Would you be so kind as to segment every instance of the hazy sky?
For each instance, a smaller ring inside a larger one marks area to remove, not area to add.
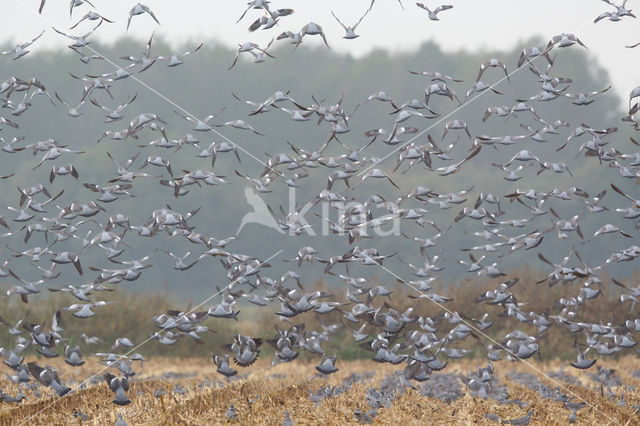
[[[306,23],[313,21],[322,26],[332,49],[358,56],[379,48],[397,51],[414,49],[424,41],[432,40],[440,44],[444,50],[523,47],[522,40],[537,35],[547,39],[556,34],[574,32],[589,48],[589,53],[607,69],[616,91],[626,99],[633,88],[640,85],[640,48],[628,49],[623,46],[640,42],[640,21],[626,16],[620,23],[603,20],[594,25],[593,19],[604,11],[613,11],[613,7],[600,0],[478,0],[449,1],[455,8],[441,12],[439,22],[429,21],[426,12],[407,0],[403,0],[404,11],[396,0],[378,0],[355,32],[362,36],[354,40],[343,40],[344,31],[331,14],[331,9],[347,26],[355,23],[369,7],[370,0],[272,0],[272,8],[294,8],[295,14],[282,18],[276,29],[249,33],[247,27],[263,12],[251,9],[240,23],[235,23],[246,7],[246,1],[228,0],[144,0],[145,4],[153,10],[160,22],[160,27],[146,14],[134,17],[128,35],[147,41],[152,31],[176,46],[186,41],[216,40],[224,45],[235,46],[240,42],[253,41],[263,45],[282,31],[289,30],[296,32]],[[71,41],[52,31],[51,26],[74,35],[85,34],[96,22],[86,21],[73,30],[67,29],[89,10],[88,4],[77,7],[69,20],[69,0],[47,0],[42,16],[36,13],[41,0],[4,0],[0,17],[1,38],[3,42],[10,40],[22,42],[30,39],[46,28],[46,34],[32,46],[31,50],[62,48]],[[98,12],[115,23],[101,25],[94,38],[103,42],[109,42],[124,34],[129,10],[136,2],[129,0],[92,0]],[[504,58],[511,70],[517,58]],[[633,8],[638,0],[630,0],[626,7]],[[304,43],[318,43],[316,36]],[[426,0],[427,5],[435,6],[440,3]],[[11,61],[7,56],[0,60]]]

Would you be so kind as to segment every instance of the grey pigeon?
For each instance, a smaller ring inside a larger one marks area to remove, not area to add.
[[[371,424],[374,422],[373,419],[377,413],[375,409],[372,409],[366,412],[366,413],[361,411],[360,409],[356,409],[354,413],[354,418],[360,422],[360,423],[367,424]]]
[[[65,395],[72,389],[63,385],[62,385],[58,375],[54,369],[50,367],[43,368],[38,365],[34,362],[27,363],[28,368],[31,373],[39,382],[45,386],[51,387],[56,393],[60,397]]]
[[[230,403],[229,409],[225,412],[225,415],[228,419],[233,420],[237,419],[237,411],[236,411],[234,406],[233,403]]]
[[[127,426],[127,424],[123,417],[121,413],[117,413],[116,416],[117,416],[117,420],[114,425],[115,426]]]
[[[73,348],[66,344],[65,351],[65,362],[74,367],[78,367],[86,363],[81,357],[81,352],[78,346]]]
[[[319,365],[315,367],[319,372],[326,375],[331,374],[339,370],[335,366],[335,364],[337,357],[336,353],[332,356],[328,356],[324,353]]]
[[[227,354],[224,356],[220,356],[212,354],[212,356],[217,367],[216,371],[223,375],[227,377],[231,377],[237,374],[237,371],[233,369],[229,366],[229,355]]]
[[[287,410],[285,410],[285,417],[281,425],[284,426],[294,426],[294,424],[290,417],[289,411]]]
[[[3,392],[0,389],[0,401],[10,403],[19,403],[23,400],[27,397],[21,392],[17,393],[15,397],[7,394]]]
[[[129,390],[129,385],[128,380],[125,375],[122,379],[118,379],[115,375],[109,373],[105,373],[103,377],[109,386],[109,387],[115,394],[114,400],[112,402],[117,405],[123,406],[127,405],[131,402],[128,398],[125,392]]]
[[[578,369],[587,369],[591,367],[596,363],[597,359],[589,360],[585,359],[585,353],[589,350],[582,352],[580,349],[579,344],[576,340],[575,345],[577,352],[577,361],[569,364]]]
[[[248,336],[237,334],[234,339],[234,343],[230,345],[225,346],[225,348],[231,351],[234,355],[234,362],[241,367],[247,367],[253,364],[257,359],[260,352],[259,348],[262,343],[262,338],[252,338]]]
[[[87,421],[89,418],[90,417],[86,414],[79,411],[74,412],[74,416],[77,420],[79,418],[81,422]]]
[[[519,418],[508,420],[503,420],[504,425],[505,424],[520,425],[527,425],[530,423],[533,410],[531,410],[524,416]]]

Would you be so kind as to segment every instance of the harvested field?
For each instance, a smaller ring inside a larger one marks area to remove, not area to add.
[[[436,372],[424,383],[412,382],[413,388],[407,387],[401,378],[403,372],[391,365],[368,361],[339,362],[339,372],[327,377],[317,374],[312,365],[300,363],[280,364],[272,367],[263,359],[230,380],[216,373],[211,361],[206,359],[151,359],[132,380],[129,393],[132,403],[125,407],[116,407],[111,402],[113,395],[100,377],[87,378],[103,369],[101,365],[91,362],[73,369],[54,359],[51,363],[75,390],[61,399],[54,398],[49,389],[25,390],[28,399],[18,404],[3,404],[0,419],[1,424],[61,424],[66,423],[115,424],[119,412],[128,424],[214,424],[232,422],[243,424],[282,424],[287,410],[294,424],[332,424],[357,423],[356,411],[364,413],[359,421],[372,421],[376,424],[495,424],[520,418],[531,412],[531,424],[567,424],[573,414],[578,424],[639,424],[638,405],[640,401],[640,362],[634,356],[619,360],[603,362],[599,369],[576,370],[561,362],[531,363],[538,371],[522,362],[501,361],[496,363],[496,373],[486,399],[469,391],[459,377],[475,373],[479,362],[467,361],[451,363],[441,372]],[[13,395],[18,392],[17,386],[4,377],[0,381],[3,392]],[[226,415],[232,403],[238,416],[231,420]],[[544,376],[541,372],[552,375],[553,379]]]

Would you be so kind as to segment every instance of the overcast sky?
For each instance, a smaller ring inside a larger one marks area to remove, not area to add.
[[[227,46],[236,46],[239,42],[254,41],[262,45],[282,31],[289,30],[296,32],[306,23],[313,21],[322,26],[332,49],[359,57],[377,48],[399,51],[413,50],[424,41],[432,40],[440,44],[445,51],[488,48],[503,49],[523,47],[522,40],[537,35],[546,39],[563,32],[576,34],[589,48],[589,54],[608,70],[612,84],[618,93],[626,99],[633,88],[640,85],[640,48],[628,49],[623,46],[640,42],[640,21],[626,16],[620,23],[603,20],[594,24],[593,19],[604,11],[613,11],[613,7],[600,0],[453,0],[448,3],[455,7],[441,13],[439,22],[429,21],[426,12],[407,0],[403,0],[404,11],[397,0],[378,0],[357,29],[359,39],[343,40],[344,31],[331,14],[331,9],[347,26],[355,23],[369,7],[370,0],[272,0],[271,8],[294,8],[295,14],[281,19],[277,29],[249,33],[247,27],[263,12],[251,9],[240,23],[235,23],[246,7],[247,1],[229,0],[144,0],[160,21],[160,27],[146,14],[134,17],[128,35],[147,41],[152,31],[175,46],[187,41],[215,40]],[[2,41],[23,42],[32,38],[46,27],[46,34],[32,46],[30,50],[64,48],[71,40],[52,31],[51,26],[74,35],[85,34],[96,22],[86,21],[73,30],[67,29],[90,9],[86,4],[76,8],[69,20],[69,0],[47,0],[41,16],[36,13],[41,0],[4,0],[0,20]],[[136,2],[128,0],[91,0],[98,12],[115,23],[101,25],[94,38],[107,43],[124,34],[129,10]],[[517,58],[504,58],[511,69]],[[630,0],[626,6],[632,9],[639,0]],[[435,6],[440,3],[424,0],[429,5]],[[306,43],[318,43],[316,36]],[[9,56],[0,59],[10,62]]]

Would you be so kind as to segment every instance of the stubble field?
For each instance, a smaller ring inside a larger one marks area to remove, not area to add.
[[[365,422],[385,424],[525,424],[529,412],[531,424],[566,424],[573,420],[580,424],[640,424],[637,406],[640,402],[640,361],[633,356],[604,363],[599,367],[584,371],[573,369],[563,362],[532,363],[501,361],[496,364],[496,374],[486,399],[470,391],[460,378],[475,373],[479,361],[452,362],[442,371],[433,373],[430,379],[422,383],[412,382],[410,387],[401,379],[402,371],[391,365],[367,361],[339,362],[339,372],[327,377],[317,374],[312,365],[299,362],[272,366],[264,359],[229,380],[216,373],[211,360],[155,358],[146,362],[136,377],[132,378],[128,394],[133,402],[125,407],[117,407],[111,403],[113,395],[99,375],[103,367],[93,361],[73,369],[56,360],[50,361],[75,391],[59,399],[42,387],[42,397],[34,398],[31,390],[22,390],[30,398],[19,404],[2,404],[0,424],[115,424],[118,412],[127,424],[284,424],[287,410],[292,424],[339,424]],[[2,391],[13,396],[18,392],[17,386],[5,377],[0,379]],[[237,417],[229,418],[231,403]],[[543,372],[554,377],[544,377]]]

